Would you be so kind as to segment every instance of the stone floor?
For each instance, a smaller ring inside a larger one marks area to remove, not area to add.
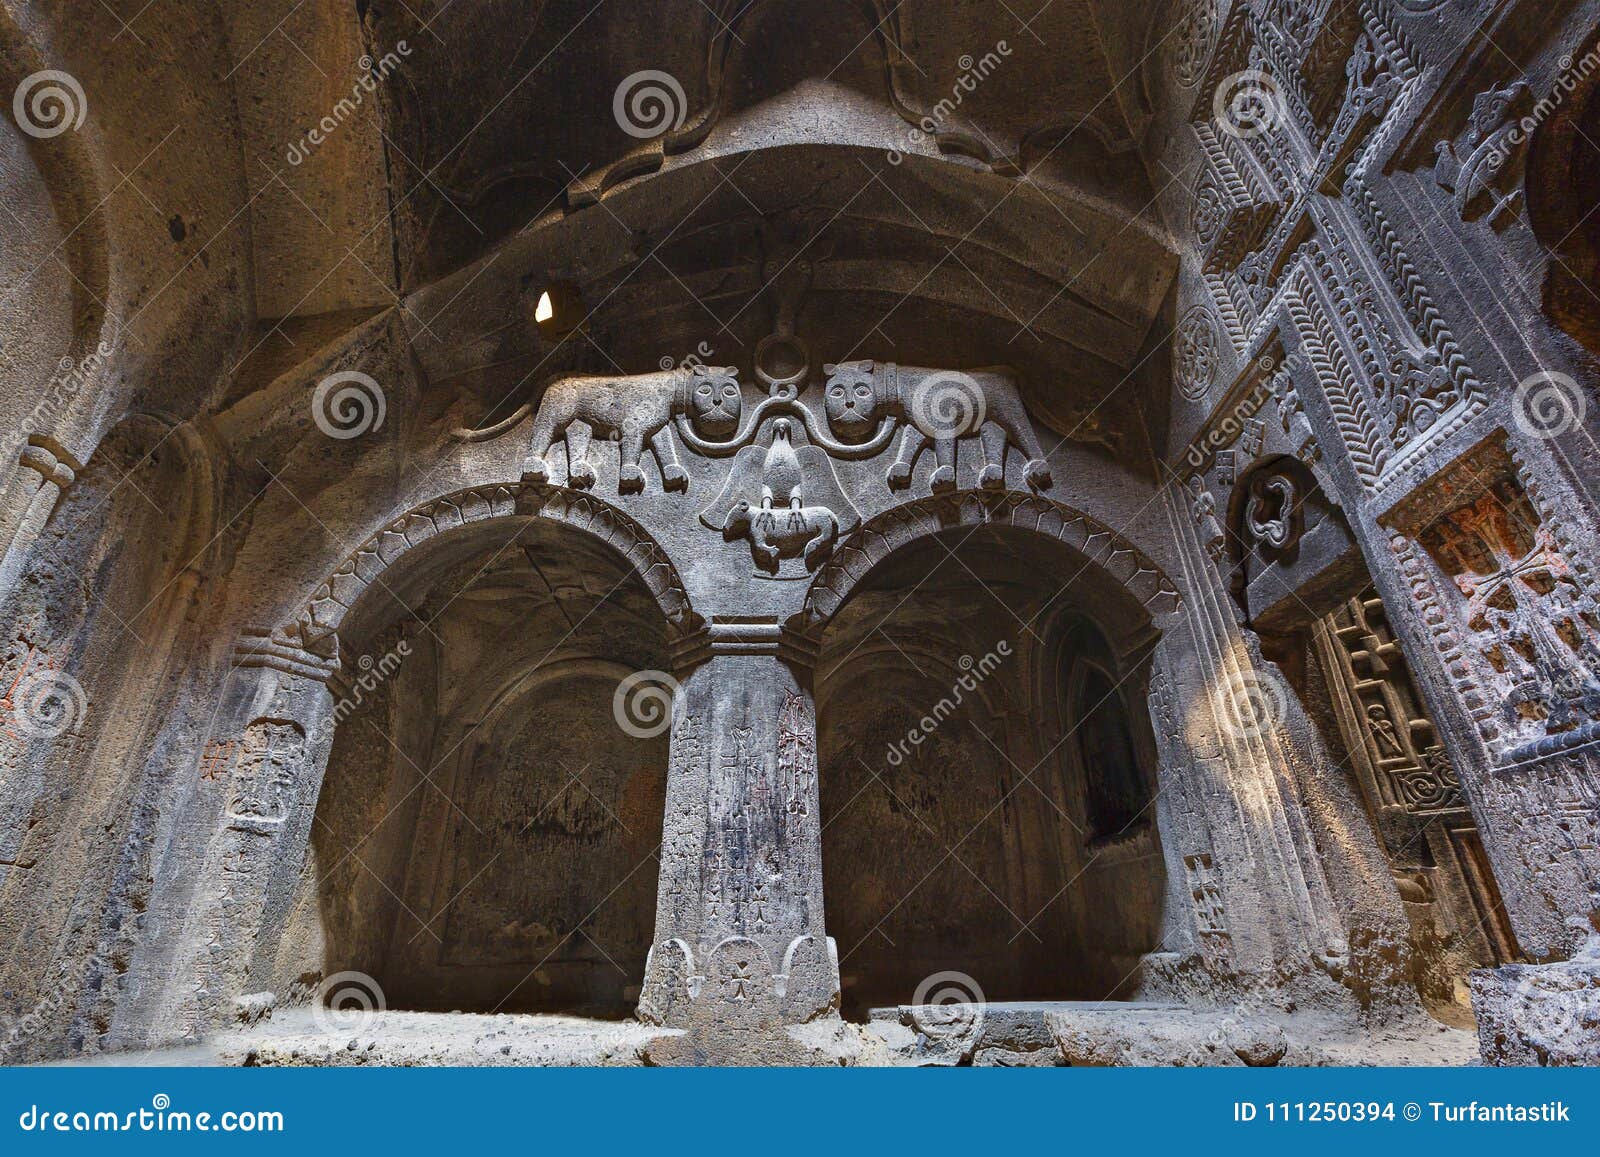
[[[1475,1034],[1425,1019],[1372,1036],[1310,1016],[1233,1018],[1224,1011],[1144,1004],[1043,1002],[933,1008],[908,1006],[874,1010],[866,1026],[831,1019],[787,1030],[820,1064],[874,1066],[1237,1065],[1471,1065],[1479,1060]],[[251,1028],[223,1033],[198,1046],[147,1053],[103,1055],[87,1064],[290,1066],[633,1066],[654,1064],[654,1046],[680,1034],[631,1021],[609,1021],[562,1015],[507,1015],[387,1011],[344,1026],[304,1008],[280,1010]]]

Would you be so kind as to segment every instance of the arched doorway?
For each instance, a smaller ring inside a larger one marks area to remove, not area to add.
[[[618,722],[614,696],[632,673],[666,668],[670,627],[648,587],[618,551],[598,539],[552,521],[509,519],[477,526],[471,545],[404,560],[374,585],[341,631],[346,674],[379,675],[342,686],[337,728],[312,837],[325,974],[354,969],[374,978],[391,1009],[564,1012],[627,1016],[637,998],[653,926],[668,743],[666,730]]]
[[[889,554],[854,590],[825,632],[817,679],[824,881],[829,931],[838,942],[845,1013],[859,1018],[873,1007],[922,1002],[924,982],[945,972],[963,973],[986,1001],[1099,1000],[1132,995],[1141,957],[1158,946],[1166,881],[1153,810],[1155,755],[1146,712],[1144,647],[1151,637],[1144,609],[1081,556],[1059,542],[1015,529],[957,527]]]

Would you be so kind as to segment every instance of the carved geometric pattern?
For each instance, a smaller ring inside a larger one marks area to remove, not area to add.
[[[1192,87],[1199,83],[1211,51],[1217,23],[1217,0],[1175,0],[1170,17],[1156,26],[1157,32],[1177,26],[1166,43],[1174,76],[1181,86]]]
[[[1302,275],[1296,278],[1284,303],[1299,333],[1303,350],[1318,379],[1358,476],[1369,485],[1374,483],[1386,461],[1388,453],[1359,383],[1329,320],[1330,311],[1308,275]]]
[[[1200,122],[1193,126],[1206,156],[1206,166],[1196,189],[1190,221],[1203,253],[1205,269],[1215,271],[1235,267],[1253,247],[1279,207],[1278,202],[1259,191],[1247,168],[1241,169],[1230,154],[1222,137],[1210,122]]]
[[[1398,506],[1383,520],[1418,547],[1415,575],[1449,597],[1431,596],[1431,604],[1446,602],[1459,631],[1471,642],[1464,656],[1475,676],[1457,689],[1502,759],[1514,761],[1533,751],[1583,743],[1600,736],[1600,605],[1587,570],[1573,564],[1573,551],[1500,436],[1481,444]]]
[[[1377,591],[1369,589],[1327,616],[1317,634],[1323,663],[1335,685],[1334,708],[1350,741],[1365,753],[1354,762],[1366,791],[1378,807],[1399,806],[1415,814],[1465,809],[1458,778],[1439,745],[1433,725],[1423,707]]]

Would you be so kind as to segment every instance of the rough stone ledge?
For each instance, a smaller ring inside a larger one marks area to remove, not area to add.
[[[1482,1056],[1486,1064],[1500,1066],[1600,1066],[1600,932],[1592,932],[1580,952],[1568,961],[1539,965],[1512,964],[1472,972],[1470,982]]]
[[[443,1066],[466,1067],[527,1066],[558,1067],[625,1067],[645,1064],[649,1046],[662,1038],[679,1035],[677,1031],[626,1021],[606,1021],[559,1015],[471,1014],[385,1011],[353,1022],[346,1028],[303,1008],[280,1012],[250,1031],[221,1034],[211,1042],[222,1065],[313,1067],[340,1066]]]
[[[765,1063],[854,1066],[978,1067],[1328,1065],[1470,1065],[1478,1062],[1474,1035],[1425,1019],[1376,1034],[1347,1022],[1303,1014],[1236,1018],[1229,1010],[1154,1003],[1039,1002],[955,1007],[904,1006],[873,1010],[866,1026],[831,1017],[781,1030],[773,1042],[746,1041],[747,1051],[775,1053]],[[387,1011],[344,1026],[302,1007],[278,1011],[250,1026],[218,1033],[196,1048],[97,1057],[100,1063],[147,1065],[291,1066],[624,1067],[681,1063],[682,1032],[628,1021],[605,1021],[565,1015],[513,1015]]]
[[[1212,1066],[1470,1064],[1478,1059],[1473,1034],[1424,1019],[1380,1032],[1317,1015],[1237,1016],[1225,1008],[1211,1009],[1156,1003],[1042,1002],[932,1008],[907,1006],[873,1010],[869,1031],[883,1037],[896,1063],[930,1065]]]

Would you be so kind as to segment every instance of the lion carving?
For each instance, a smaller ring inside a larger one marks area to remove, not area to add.
[[[587,489],[597,479],[587,454],[593,436],[620,441],[619,491],[626,493],[642,491],[645,478],[639,464],[646,443],[655,454],[666,490],[686,490],[689,477],[681,465],[669,427],[674,414],[687,414],[698,433],[709,438],[726,438],[737,431],[742,409],[742,397],[735,368],[695,365],[642,374],[609,376],[567,375],[550,383],[540,400],[524,471],[525,477],[541,482],[548,479],[547,455],[556,438],[565,438],[570,486]]]
[[[1004,486],[1004,456],[1008,443],[1025,454],[1024,479],[1038,490],[1051,485],[1050,468],[1019,394],[1012,371],[1001,367],[959,371],[902,366],[865,360],[825,365],[824,408],[831,432],[844,443],[859,444],[870,438],[884,416],[895,415],[906,422],[897,457],[889,469],[888,482],[896,490],[909,487],[916,458],[931,442],[937,461],[929,483],[936,493],[956,489],[957,442],[975,435],[980,441],[985,461],[978,478],[979,486],[995,490]]]

